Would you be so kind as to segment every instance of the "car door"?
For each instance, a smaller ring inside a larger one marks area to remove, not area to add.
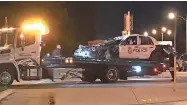
[[[40,37],[40,35],[36,32],[30,32],[28,33],[18,32],[16,36],[15,57],[17,60],[21,59],[25,59],[30,58],[35,61],[39,64],[40,64],[40,52],[41,48],[39,42],[41,41],[38,41],[42,39],[38,37]]]
[[[128,37],[120,43],[119,48],[119,56],[120,58],[135,59],[138,57],[137,55],[139,51],[138,49],[137,42],[137,36],[130,36]]]
[[[150,56],[153,50],[155,50],[155,46],[153,42],[150,37],[146,36],[138,36],[138,42],[140,43],[138,43],[140,51],[139,55],[138,53],[138,58],[141,59],[149,59]]]

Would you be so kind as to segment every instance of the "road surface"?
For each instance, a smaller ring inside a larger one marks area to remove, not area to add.
[[[59,81],[53,82],[50,80],[43,80],[35,82],[16,83],[10,88],[14,89],[14,93],[2,100],[1,99],[0,105],[137,105],[141,104],[151,103],[151,105],[187,105],[187,79],[182,78],[178,78],[177,83],[177,88],[178,88],[177,92],[172,92],[172,88],[173,84],[168,77],[164,78],[158,77],[148,78],[150,77],[139,78],[131,78],[127,81],[120,81],[116,83],[108,84],[103,84],[98,81],[93,84],[82,82],[78,79],[70,79],[63,81]]]

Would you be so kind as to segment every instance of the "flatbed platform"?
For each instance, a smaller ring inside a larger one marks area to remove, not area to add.
[[[140,60],[134,59],[136,60],[122,59],[112,59],[108,60],[106,59],[100,60],[102,59],[81,58],[77,58],[69,57],[68,58],[62,57],[51,57],[43,59],[43,65],[47,68],[49,69],[49,73],[54,75],[55,73],[53,72],[58,71],[59,76],[58,76],[59,78],[61,74],[65,74],[65,76],[66,78],[68,74],[72,74],[72,72],[76,71],[76,69],[82,69],[82,80],[85,81],[90,82],[94,82],[97,78],[101,79],[101,81],[106,83],[111,82],[115,82],[119,79],[125,80],[128,78],[126,77],[135,76],[151,75],[155,75],[159,74],[160,64],[160,63],[152,61],[144,60]],[[112,79],[110,79],[110,75],[116,75],[116,77]],[[70,68],[74,68],[74,69],[70,69]],[[58,70],[56,69],[57,67],[58,69]],[[114,74],[109,74],[112,73]]]
[[[158,65],[160,64],[154,61],[142,60],[135,59],[137,60],[127,59],[117,59],[103,60],[97,59],[83,58],[75,58],[73,59],[74,61],[75,66],[76,64],[80,65],[78,64],[99,64],[114,65],[120,65],[118,66],[122,65],[121,66],[125,65],[123,66],[131,65],[132,67],[132,65],[147,66],[151,66]]]

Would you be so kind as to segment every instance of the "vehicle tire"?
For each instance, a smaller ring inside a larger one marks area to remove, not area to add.
[[[159,52],[153,52],[151,55],[150,59],[151,61],[155,61],[161,63],[163,63],[164,59],[163,55]]]
[[[13,72],[13,68],[10,66],[7,65],[3,67],[0,67],[1,71],[0,69],[0,85],[3,86],[9,86],[13,83],[15,76]]]
[[[97,79],[95,75],[94,77],[94,73],[93,75],[90,71],[86,70],[82,72],[82,76],[81,80],[84,81],[93,83],[91,82],[95,82],[96,78]]]
[[[104,71],[103,72],[100,78],[101,82],[104,83],[110,83],[117,82],[119,78],[119,72],[117,68],[113,67],[110,67],[108,68]]]

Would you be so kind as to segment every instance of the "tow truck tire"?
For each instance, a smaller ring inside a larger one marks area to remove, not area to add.
[[[0,86],[9,86],[13,83],[15,76],[13,72],[13,68],[11,66],[5,65],[7,66],[0,67],[1,71],[0,69]]]
[[[159,52],[156,51],[152,53],[150,59],[151,61],[155,61],[161,63],[165,60],[164,59],[163,55]]]
[[[113,67],[110,67],[108,68],[104,71],[103,72],[101,77],[100,78],[101,82],[104,83],[113,83],[118,81],[119,77],[119,72],[117,68]]]
[[[82,81],[91,82],[91,83],[95,82],[96,78],[97,79],[90,71],[86,70],[82,72],[82,78],[81,79]]]

